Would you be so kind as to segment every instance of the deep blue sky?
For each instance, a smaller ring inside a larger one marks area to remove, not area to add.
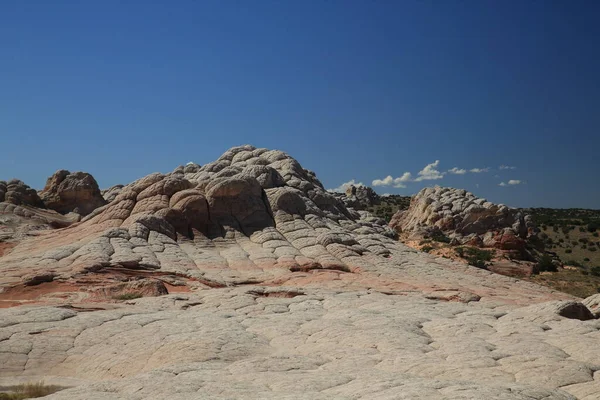
[[[428,185],[438,184],[465,188],[491,200],[514,206],[600,207],[600,1],[331,1],[34,1],[0,1],[0,179],[19,178],[38,189],[57,168],[92,172],[102,187],[128,182],[154,171],[166,172],[191,160],[203,164],[215,159],[227,148],[245,143],[284,150],[299,160],[304,167],[315,171],[326,187],[333,188],[352,179],[370,185],[373,180],[411,172],[413,180],[424,166],[440,159],[437,170],[490,168],[489,172],[444,175],[442,179],[405,183],[406,188],[377,187],[377,192],[411,194]],[[517,169],[497,170],[503,163]],[[522,184],[498,186],[511,180]]]

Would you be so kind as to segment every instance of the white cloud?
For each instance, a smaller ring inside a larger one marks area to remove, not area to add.
[[[456,167],[453,168],[447,171],[448,172],[452,174],[454,174],[461,175],[466,174],[467,170],[465,169],[460,169]]]
[[[372,181],[372,185],[376,187],[379,186],[388,186],[392,184],[393,182],[393,177],[390,175],[383,179],[376,179]]]
[[[498,185],[501,186],[512,186],[517,185],[525,183],[524,182],[520,180],[512,180],[512,179],[507,182],[509,183],[502,182]]]
[[[441,160],[436,160],[436,161],[425,166],[422,170],[417,173],[417,177],[413,179],[411,172],[406,172],[399,177],[394,178],[391,174],[381,179],[376,179],[372,181],[372,186],[376,187],[383,186],[392,186],[395,188],[405,188],[407,182],[418,182],[430,180],[438,180],[444,178],[447,174],[462,175],[469,173],[480,173],[489,172],[490,168],[474,168],[468,170],[464,168],[454,167],[446,171],[442,172],[438,169]]]
[[[478,183],[475,185],[477,189],[478,187],[479,189],[479,184]]]
[[[366,186],[361,182],[357,182],[353,179],[349,181],[344,183],[343,183],[339,186],[337,188],[329,189],[327,190],[334,192],[345,193],[347,188],[351,186]]]
[[[392,186],[396,188],[406,188],[405,182],[411,181],[412,176],[410,172],[405,172],[401,177],[394,178],[390,175],[382,179],[376,179],[372,181],[372,185],[376,187],[379,186]]]
[[[425,180],[436,180],[441,179],[445,176],[445,172],[440,172],[437,168],[440,161],[436,160],[435,162],[427,165],[420,171],[418,173],[418,177],[413,181],[418,182]]]
[[[501,165],[499,167],[500,170],[513,170],[517,168],[513,166]]]

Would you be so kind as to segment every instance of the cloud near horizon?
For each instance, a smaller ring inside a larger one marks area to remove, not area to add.
[[[498,166],[499,170],[513,170],[517,168],[514,166],[503,165],[505,164]]]
[[[447,172],[452,174],[463,175],[467,173],[467,170],[465,169],[460,169],[456,167],[453,168],[448,170]]]
[[[410,182],[412,177],[411,172],[405,172],[402,176],[395,178],[389,175],[383,179],[376,179],[372,181],[372,185],[376,187],[381,186],[392,186],[396,188],[406,188],[405,182]]]
[[[343,193],[345,193],[348,187],[353,186],[367,186],[360,182],[356,182],[355,179],[351,179],[350,181],[343,183],[339,186],[335,188],[330,189],[326,189],[329,191]]]
[[[502,182],[498,185],[501,186],[513,186],[521,184],[524,184],[524,182],[520,180],[516,180],[512,179],[507,182],[508,183]]]
[[[458,175],[464,175],[468,173],[480,173],[489,172],[490,168],[476,168],[468,169],[455,167],[443,172],[439,170],[440,160],[437,160],[432,163],[428,164],[421,170],[417,173],[417,177],[413,179],[411,172],[406,172],[399,177],[394,178],[391,174],[382,179],[376,179],[372,181],[372,186],[379,187],[391,186],[395,188],[407,188],[406,183],[411,182],[418,182],[430,180],[438,180],[444,178],[447,174]]]
[[[441,172],[437,169],[439,165],[440,161],[436,159],[436,161],[432,163],[425,166],[422,170],[418,172],[418,177],[413,181],[418,182],[425,180],[438,180],[443,178],[446,172]]]

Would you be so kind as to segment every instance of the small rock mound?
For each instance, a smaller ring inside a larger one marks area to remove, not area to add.
[[[502,250],[513,251],[517,255],[527,258],[527,240],[538,232],[529,216],[524,214],[519,210],[511,208],[501,204],[494,204],[467,191],[437,186],[433,188],[425,188],[413,197],[409,209],[397,212],[393,217],[390,223],[390,227],[415,239],[437,232],[441,232],[449,237],[456,244],[496,248]]]
[[[40,198],[48,208],[63,214],[71,212],[75,212],[81,215],[87,215],[95,209],[106,204],[106,200],[104,199],[96,181],[90,173],[80,172],[70,172],[66,170],[60,170],[49,177],[44,188],[40,194]]]
[[[13,179],[7,182],[0,180],[0,202],[4,202],[19,206],[23,205],[36,207],[40,208],[44,208],[44,204],[38,195],[35,189],[31,188],[23,182],[17,179]]]
[[[372,188],[361,185],[356,186],[352,185],[347,188],[345,195],[339,196],[347,207],[351,207],[357,210],[364,210],[375,205],[379,205],[381,201],[380,197]]]

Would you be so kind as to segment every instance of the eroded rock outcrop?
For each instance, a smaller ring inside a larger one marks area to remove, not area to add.
[[[187,165],[167,174],[151,174],[119,189],[112,202],[94,210],[78,224],[62,231],[46,235],[36,243],[22,243],[11,252],[12,257],[3,259],[2,268],[18,271],[23,260],[17,256],[22,251],[28,252],[28,264],[31,268],[51,269],[64,278],[87,271],[91,273],[107,267],[155,269],[197,277],[208,275],[217,280],[242,280],[277,276],[276,269],[295,271],[328,268],[347,271],[369,263],[364,256],[387,257],[395,244],[392,231],[382,221],[351,210],[326,191],[313,173],[301,167],[298,162],[284,152],[241,146],[228,151],[216,161],[203,166]],[[60,188],[70,175],[65,172],[54,175],[50,188]],[[59,190],[46,190],[46,198],[63,192]]]
[[[111,187],[107,189],[101,191],[102,196],[107,203],[108,203],[112,202],[121,191],[125,185],[119,184]]]
[[[23,182],[17,179],[13,179],[7,182],[0,180],[0,202],[4,202],[19,206],[21,205],[26,206],[30,206],[44,208],[44,204],[38,195],[35,189],[31,188]]]
[[[482,247],[490,247],[502,250],[512,251],[517,255],[528,257],[527,247],[529,238],[538,232],[529,216],[524,214],[519,210],[511,208],[501,204],[494,204],[465,190],[437,187],[425,188],[413,197],[409,209],[397,212],[390,221],[390,226],[407,237],[420,238],[440,232],[449,237],[454,243]]]
[[[90,173],[80,172],[70,172],[66,170],[60,170],[49,177],[44,188],[40,193],[40,197],[47,208],[54,210],[62,214],[73,212],[83,215],[87,215],[95,209],[107,203],[104,199],[96,181]]]
[[[2,385],[38,380],[73,387],[50,396],[54,399],[162,399],[166,398],[327,399],[371,399],[375,398],[549,400],[594,399],[600,394],[597,373],[599,321],[590,317],[585,306],[566,294],[414,250],[391,238],[394,234],[383,222],[364,211],[355,211],[325,191],[315,175],[284,152],[242,146],[231,149],[212,164],[183,166],[168,174],[151,174],[119,189],[112,202],[96,209],[77,224],[22,239],[0,258],[0,305],[28,305],[0,310],[0,378]]]

